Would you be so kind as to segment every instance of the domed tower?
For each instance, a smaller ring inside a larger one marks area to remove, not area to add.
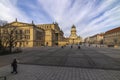
[[[77,38],[76,29],[76,28],[74,24],[71,28],[71,31],[70,38]]]
[[[78,36],[77,36],[76,32],[76,28],[74,24],[71,28],[71,33],[69,39],[69,44],[73,45],[74,44],[79,44],[81,42],[81,38]]]

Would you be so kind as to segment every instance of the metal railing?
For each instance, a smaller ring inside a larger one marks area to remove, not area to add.
[[[0,76],[0,80],[7,80],[6,77],[7,76]]]

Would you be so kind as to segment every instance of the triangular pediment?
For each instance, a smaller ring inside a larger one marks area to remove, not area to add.
[[[33,24],[29,24],[20,22],[13,22],[8,24],[14,26],[19,26],[23,27],[24,26],[29,26]]]

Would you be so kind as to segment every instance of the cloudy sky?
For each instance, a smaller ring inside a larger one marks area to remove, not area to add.
[[[120,0],[0,0],[0,20],[5,20],[9,22],[11,22],[15,20],[15,18],[18,18],[18,21],[23,22],[31,23],[33,19],[35,24],[45,24],[49,23],[58,22],[58,23],[60,27],[64,32],[65,37],[66,36],[69,36],[71,27],[73,24],[76,25],[77,33],[79,35],[85,38],[85,37],[93,35],[99,33],[104,32],[113,28],[118,27],[120,26]]]

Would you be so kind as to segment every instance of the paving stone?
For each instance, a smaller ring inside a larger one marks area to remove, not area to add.
[[[83,68],[67,67],[63,67],[47,66],[31,65],[26,65],[21,64],[17,65],[19,66],[18,70],[18,74],[11,74],[10,71],[11,73],[11,69],[10,65],[6,66],[0,68],[0,76],[7,76],[7,80],[120,80],[120,71],[113,70],[109,70],[95,69],[87,69]]]

